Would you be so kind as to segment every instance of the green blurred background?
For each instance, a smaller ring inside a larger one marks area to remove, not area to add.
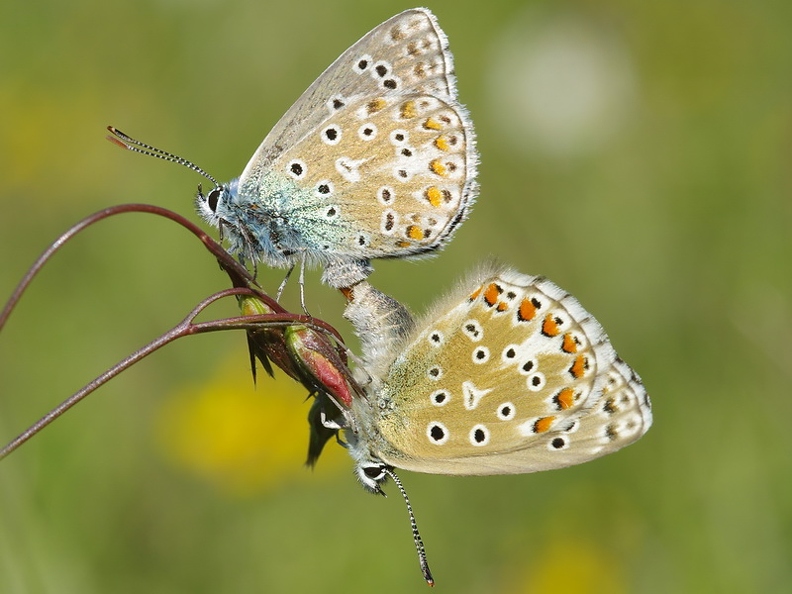
[[[792,4],[781,1],[630,1],[502,2],[439,0],[432,5],[455,53],[461,98],[471,110],[480,141],[482,194],[471,217],[440,257],[419,263],[380,262],[372,281],[420,312],[475,263],[492,254],[528,273],[544,274],[572,293],[604,324],[621,355],[642,375],[655,405],[655,425],[645,438],[620,453],[579,467],[533,475],[465,478],[403,473],[442,592],[781,592],[792,585],[792,390],[792,167]],[[0,593],[409,592],[423,590],[403,504],[392,486],[388,500],[367,495],[351,476],[351,460],[333,443],[313,473],[302,467],[307,440],[305,392],[281,374],[251,389],[242,335],[207,335],[172,345],[117,379],[0,464]],[[102,139],[108,124],[193,160],[224,181],[239,174],[268,129],[320,72],[364,32],[410,5],[394,2],[286,2],[220,1],[68,2],[11,0],[0,5],[0,295],[4,300],[36,255],[66,226],[107,205],[140,200],[168,207],[190,217],[197,176],[188,170],[123,152]],[[131,214],[90,229],[47,266],[0,337],[0,433],[4,442],[111,364],[177,322],[199,299],[226,286],[225,278],[193,238],[170,222]],[[306,285],[311,312],[351,332],[341,317],[342,298],[323,287],[314,271]],[[262,281],[273,290],[283,272],[261,270]],[[215,316],[235,313],[231,303],[213,309]],[[296,283],[285,301],[297,309]]]

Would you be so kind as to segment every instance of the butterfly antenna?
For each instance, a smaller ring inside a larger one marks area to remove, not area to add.
[[[418,554],[419,562],[423,576],[426,582],[430,587],[434,585],[434,580],[428,564],[425,548],[419,532],[413,511],[408,497],[406,491],[397,475],[391,469],[383,468],[384,472],[392,479],[401,493],[405,501],[409,517],[416,550]]]
[[[107,129],[113,136],[107,136],[107,139],[122,148],[135,152],[179,164],[188,168],[194,171],[213,182],[217,188],[221,186],[216,179],[200,167],[188,160],[133,138],[124,133],[112,126],[108,126]]]

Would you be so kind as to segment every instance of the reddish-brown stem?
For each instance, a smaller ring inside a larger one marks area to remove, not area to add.
[[[203,300],[176,326],[136,351],[94,379],[50,411],[0,450],[0,461],[90,394],[113,378],[162,347],[182,337],[215,331],[234,330],[255,330],[263,327],[280,326],[299,323],[325,333],[331,333],[335,330],[323,321],[313,319],[307,316],[287,313],[242,316],[198,323],[192,322],[206,307],[218,300],[229,296],[248,295],[258,297],[257,293],[245,288],[232,288],[217,293]]]
[[[338,342],[343,343],[339,333],[329,324],[309,316],[291,314],[260,289],[251,274],[206,233],[196,225],[178,214],[158,206],[143,204],[124,204],[103,209],[78,222],[55,240],[34,262],[15,289],[0,313],[0,331],[11,313],[32,281],[51,257],[71,239],[88,227],[102,220],[116,215],[137,212],[157,215],[170,219],[194,234],[215,257],[231,279],[234,288],[219,292],[200,302],[178,325],[130,355],[97,377],[45,415],[0,450],[0,461],[60,416],[108,381],[155,351],[181,337],[208,332],[234,329],[253,330],[269,326],[300,324],[308,326],[327,335]],[[251,295],[265,302],[275,313],[243,316],[198,323],[193,322],[196,316],[212,303],[226,296]]]

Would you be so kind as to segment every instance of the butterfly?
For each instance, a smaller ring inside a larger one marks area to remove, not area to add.
[[[580,464],[616,451],[642,437],[652,424],[652,404],[640,378],[616,353],[603,328],[574,297],[543,277],[525,275],[505,267],[488,265],[472,276],[416,323],[403,307],[394,307],[393,300],[364,281],[351,289],[345,315],[352,323],[362,343],[363,368],[355,371],[366,396],[353,398],[335,428],[341,431],[360,483],[372,493],[382,493],[382,484],[390,477],[404,494],[393,469],[449,475],[485,475],[526,473]],[[408,502],[413,529],[425,577],[432,582]]]
[[[437,474],[478,475],[523,473],[571,466],[611,453],[639,439],[652,424],[651,402],[639,376],[617,355],[601,325],[570,295],[543,277],[525,275],[508,268],[484,269],[436,306],[421,321],[402,332],[402,325],[376,335],[367,329],[362,336],[368,398],[354,398],[346,437],[362,484],[374,492],[383,478],[376,469],[390,467]],[[387,313],[373,298],[353,296],[345,314],[358,327]]]
[[[349,287],[370,275],[372,258],[413,258],[433,253],[447,244],[468,213],[477,193],[475,134],[467,110],[458,102],[452,55],[445,35],[431,11],[418,7],[401,13],[374,28],[346,51],[322,73],[269,132],[239,177],[224,185],[187,160],[137,141],[110,126],[111,140],[126,148],[183,164],[209,178],[216,186],[205,194],[200,187],[195,201],[199,214],[228,240],[230,251],[247,260],[290,269],[297,265],[322,265],[324,282],[335,288]]]

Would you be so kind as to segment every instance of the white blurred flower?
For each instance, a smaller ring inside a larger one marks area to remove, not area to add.
[[[560,157],[577,155],[595,150],[610,139],[628,120],[636,102],[634,70],[627,49],[612,33],[593,21],[580,16],[556,13],[552,14],[533,10],[525,13],[505,29],[493,48],[488,88],[490,92],[489,105],[500,132],[514,147],[524,153],[540,153]]]

